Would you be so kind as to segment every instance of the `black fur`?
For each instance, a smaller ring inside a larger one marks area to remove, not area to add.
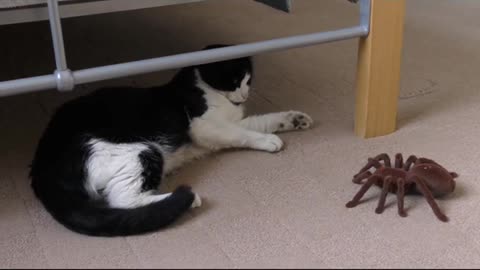
[[[220,62],[213,64],[200,65],[201,69],[201,75],[203,80],[211,86],[217,89],[225,91],[234,91],[245,75],[246,70],[251,74],[250,81],[247,83],[250,84],[253,77],[253,69],[251,61],[249,58],[241,58],[232,60]],[[220,48],[225,46],[223,45],[210,45],[205,48],[206,50]]]
[[[236,78],[252,67],[249,57],[223,62],[184,68],[167,84],[159,87],[136,89],[127,87],[103,89],[89,95],[75,99],[61,106],[53,116],[40,140],[32,162],[30,175],[34,192],[54,218],[71,230],[88,235],[103,236],[116,236],[138,234],[154,231],[170,224],[189,209],[194,199],[194,194],[189,187],[182,186],[176,189],[171,196],[162,201],[138,208],[128,209],[109,208],[105,201],[91,199],[83,184],[87,175],[85,164],[92,150],[87,143],[92,137],[113,143],[158,142],[159,138],[173,150],[190,142],[189,129],[190,119],[200,116],[208,109],[202,90],[195,86],[195,69],[197,69],[208,84],[223,91],[233,90],[234,85],[227,78]],[[139,154],[143,169],[144,182],[142,186],[144,191],[155,190],[160,182],[163,169],[163,158],[160,152],[152,148]]]
[[[140,153],[139,158],[144,170],[142,174],[144,181],[142,184],[142,190],[147,191],[155,189],[159,186],[162,177],[163,169],[163,159],[162,155],[158,150],[153,147],[149,147],[149,149],[144,151]]]

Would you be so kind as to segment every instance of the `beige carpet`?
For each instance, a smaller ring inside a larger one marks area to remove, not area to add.
[[[352,133],[356,47],[356,40],[256,56],[256,90],[249,105],[249,112],[263,112],[296,109],[310,113],[317,123],[312,130],[281,135],[288,147],[279,154],[244,151],[222,153],[189,165],[167,181],[162,189],[171,189],[180,183],[191,184],[205,199],[204,207],[191,213],[170,229],[146,236],[110,239],[85,237],[68,231],[52,219],[33,196],[27,178],[27,168],[37,141],[53,109],[62,102],[102,85],[124,84],[151,85],[165,82],[174,71],[163,72],[86,86],[69,95],[51,91],[0,99],[0,267],[130,267],[200,268],[281,267],[339,267],[372,268],[480,267],[479,165],[480,103],[480,31],[480,0],[411,0],[408,5],[398,132],[388,136],[367,140],[355,137]],[[214,0],[201,3],[116,14],[69,19],[64,26],[69,58],[73,69],[198,49],[209,43],[236,43],[352,25],[357,21],[356,8],[342,0],[295,0],[293,13],[289,15],[252,1],[238,0]],[[397,216],[394,195],[388,198],[389,206],[381,216],[374,213],[379,193],[377,188],[369,190],[366,202],[353,209],[346,209],[344,205],[359,188],[351,182],[351,177],[365,162],[367,158],[381,152],[415,154],[433,158],[461,175],[454,194],[438,202],[451,220],[448,224],[438,222],[423,197],[407,197],[408,219]],[[47,23],[35,23],[0,28],[0,80],[51,72],[53,64]]]

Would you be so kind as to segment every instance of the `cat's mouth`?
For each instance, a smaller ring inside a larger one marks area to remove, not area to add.
[[[248,93],[245,93],[245,91],[242,92],[237,89],[236,91],[227,93],[226,96],[226,97],[233,105],[237,106],[241,105],[246,102],[248,97]]]

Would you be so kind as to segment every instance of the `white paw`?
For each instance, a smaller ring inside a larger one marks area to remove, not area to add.
[[[313,124],[313,122],[312,118],[308,115],[302,112],[294,111],[290,111],[285,113],[283,118],[280,122],[278,127],[278,131],[282,131],[301,130],[310,128]]]
[[[202,204],[202,203],[201,199],[199,195],[195,193],[195,197],[193,202],[191,206],[191,208],[197,208],[201,206]]]
[[[260,150],[271,152],[277,152],[281,150],[283,146],[283,141],[276,135],[271,134],[267,134],[263,136],[256,140],[254,148]]]

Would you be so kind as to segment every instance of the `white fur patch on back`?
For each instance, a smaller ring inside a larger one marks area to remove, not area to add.
[[[106,142],[98,139],[92,139],[89,143],[91,150],[91,154],[86,163],[87,179],[85,183],[85,187],[91,197],[96,198],[104,197],[111,207],[128,208],[134,208],[162,200],[170,196],[170,193],[164,194],[159,194],[155,191],[142,192],[142,185],[144,181],[142,174],[144,169],[139,158],[139,154],[149,148],[149,145],[154,146],[162,153],[164,163],[162,164],[164,173],[165,174],[179,167],[186,162],[202,156],[208,152],[206,149],[201,148],[190,145],[183,146],[175,151],[171,152],[164,149],[168,148],[152,143],[149,144],[139,143],[118,144]]]
[[[85,186],[90,195],[94,197],[105,196],[112,206],[117,206],[121,205],[125,207],[137,200],[131,196],[137,195],[141,192],[143,167],[139,159],[139,155],[143,150],[149,149],[147,145],[141,143],[121,144],[116,144],[94,139],[89,142],[91,149],[91,154],[86,164],[86,167],[88,175]]]

